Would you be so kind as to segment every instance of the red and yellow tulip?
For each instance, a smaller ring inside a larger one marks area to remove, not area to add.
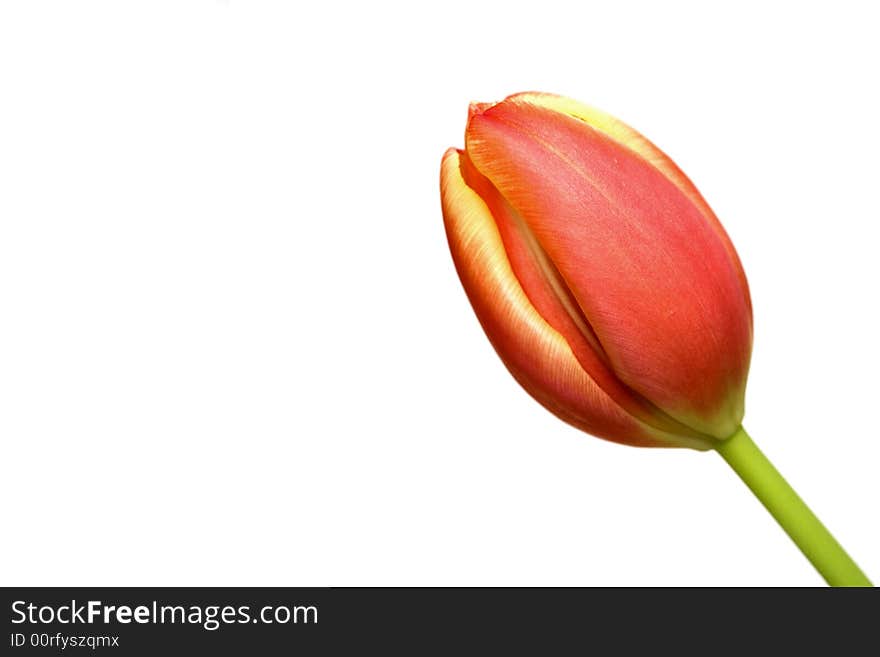
[[[741,424],[752,341],[751,305],[745,274],[729,237],[694,185],[664,153],[633,129],[605,113],[563,97],[540,93],[521,93],[497,103],[471,104],[463,150],[449,149],[443,158],[441,175],[442,207],[450,247],[459,277],[484,330],[510,372],[533,397],[563,420],[592,434],[618,442],[642,446],[681,446],[707,450],[735,433]]]
[[[664,153],[633,129],[605,113],[560,96],[522,92],[500,102],[471,104],[463,150],[449,149],[443,157],[441,173],[442,208],[451,251],[460,279],[484,330],[510,372],[531,395],[560,418],[591,434],[635,446],[673,446],[716,450],[751,489],[829,584],[840,586],[872,586],[867,577],[759,449],[741,425],[752,342],[752,310],[747,282],[739,259],[722,226],[693,184]]]

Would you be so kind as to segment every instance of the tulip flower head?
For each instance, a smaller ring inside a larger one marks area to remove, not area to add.
[[[441,172],[442,208],[449,244],[458,274],[483,329],[512,375],[536,400],[565,421],[589,433],[621,443],[640,446],[673,446],[709,449],[734,434],[741,425],[752,341],[752,312],[746,276],[729,237],[694,185],[664,153],[633,129],[605,113],[560,96],[522,92],[497,103],[471,104],[463,150],[451,149],[444,155]]]

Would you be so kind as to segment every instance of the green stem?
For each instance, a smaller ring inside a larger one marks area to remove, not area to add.
[[[873,586],[869,580],[831,534],[763,454],[741,426],[736,433],[718,446],[717,450],[772,515],[807,558],[831,586]]]

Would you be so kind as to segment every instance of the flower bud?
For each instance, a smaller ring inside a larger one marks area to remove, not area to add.
[[[483,329],[510,372],[534,398],[559,417],[582,430],[613,441],[640,446],[676,446],[708,449],[732,435],[741,424],[752,340],[751,304],[744,271],[724,229],[692,183],[665,154],[632,128],[602,112],[563,97],[524,92],[494,104],[471,105],[463,150],[449,149],[444,156],[441,171],[442,210],[451,251],[460,278]]]

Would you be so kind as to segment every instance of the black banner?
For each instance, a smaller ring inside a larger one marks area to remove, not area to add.
[[[731,647],[762,652],[772,645],[785,649],[806,641],[813,650],[824,646],[837,653],[861,647],[880,614],[880,599],[875,590],[787,589],[509,589],[228,588],[2,588],[6,634],[2,654],[192,655],[218,651],[222,654],[420,654],[427,650],[442,650],[450,654],[501,654],[513,649],[533,654],[568,653],[628,654],[644,650]]]

